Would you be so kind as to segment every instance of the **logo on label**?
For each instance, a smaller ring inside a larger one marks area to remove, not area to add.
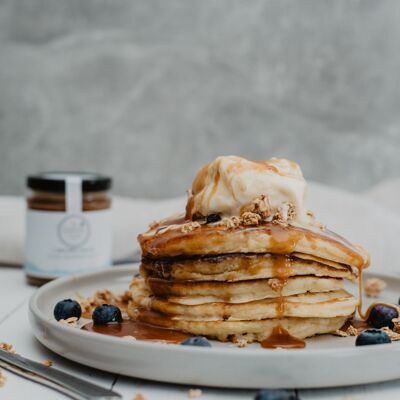
[[[90,236],[90,228],[89,221],[81,215],[71,215],[73,216],[68,216],[62,219],[59,224],[57,230],[60,241],[70,248],[76,248],[80,247],[86,243]]]

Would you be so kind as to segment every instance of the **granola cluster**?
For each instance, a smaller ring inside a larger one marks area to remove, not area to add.
[[[382,291],[386,288],[386,282],[380,279],[376,278],[370,278],[368,279],[367,279],[364,285],[364,290],[367,297],[370,297],[375,298],[379,296]]]
[[[196,221],[192,221],[192,222],[187,223],[181,226],[181,232],[186,233],[192,232],[192,231],[201,227],[200,223]]]
[[[349,325],[346,330],[340,330],[342,329],[337,330],[334,332],[332,333],[336,336],[346,337],[351,336],[356,336],[359,334],[359,330],[353,326],[351,325]]]
[[[5,342],[0,342],[0,349],[1,349],[10,353],[16,354],[14,353],[16,353],[13,347],[13,345]]]
[[[253,200],[253,202],[243,208],[240,217],[234,216],[229,218],[225,218],[221,221],[229,229],[235,228],[241,225],[244,226],[256,226],[264,222],[270,222],[286,226],[291,221],[295,219],[297,214],[295,206],[291,203],[284,203],[279,209],[274,212],[273,211],[269,204],[267,196],[263,195]]]
[[[123,313],[126,310],[128,303],[131,299],[131,292],[128,290],[121,294],[117,295],[106,289],[102,289],[97,291],[93,296],[86,298],[79,295],[79,302],[82,309],[82,316],[85,318],[90,318],[93,311],[97,306],[104,304],[112,304],[118,306]]]

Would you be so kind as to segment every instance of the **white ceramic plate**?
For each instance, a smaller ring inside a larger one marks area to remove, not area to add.
[[[97,289],[106,288],[118,293],[126,290],[137,266],[114,268],[106,271],[59,279],[40,288],[31,299],[29,316],[34,334],[41,343],[58,354],[79,363],[111,372],[147,379],[184,384],[239,388],[279,387],[290,388],[303,388],[354,385],[388,380],[400,378],[400,341],[390,344],[358,347],[354,345],[355,337],[340,338],[328,334],[307,340],[306,349],[287,350],[281,349],[271,350],[263,349],[257,344],[242,348],[238,348],[231,344],[212,342],[213,348],[204,348],[140,341],[130,341],[119,338],[84,331],[63,325],[55,321],[52,314],[54,306],[61,298],[77,298],[77,293],[86,296],[92,295]],[[389,283],[381,300],[397,302],[400,292],[400,278],[388,276],[380,276]]]

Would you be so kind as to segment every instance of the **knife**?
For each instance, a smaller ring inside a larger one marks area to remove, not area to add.
[[[96,400],[115,400],[123,398],[120,394],[69,374],[55,368],[46,366],[43,364],[30,360],[19,355],[8,352],[4,350],[0,349],[0,363],[2,367],[25,377],[50,387],[75,399]]]

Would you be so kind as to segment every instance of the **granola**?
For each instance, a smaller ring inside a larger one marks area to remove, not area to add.
[[[73,327],[76,327],[78,322],[78,318],[76,317],[69,317],[71,318],[64,319],[60,319],[58,322],[65,325]]]
[[[400,334],[394,331],[387,327],[385,327],[381,329],[381,330],[387,333],[391,340],[392,341],[396,341],[400,340]]]
[[[200,389],[189,389],[188,394],[188,398],[197,398],[201,396],[202,394],[202,390]]]
[[[367,279],[364,285],[364,290],[367,297],[378,297],[383,290],[384,290],[386,286],[386,282],[380,279],[376,278],[371,278]]]
[[[14,351],[13,345],[5,342],[0,342],[0,349],[4,350],[11,353],[15,354],[15,349]]]
[[[194,222],[185,223],[187,224],[182,225],[181,230],[182,233],[187,233],[192,232],[192,231],[201,227],[200,223],[196,221],[192,221]]]
[[[0,387],[3,387],[5,385],[7,378],[2,369],[0,369]]]
[[[236,336],[233,338],[233,342],[237,347],[242,348],[247,347],[248,343],[248,341],[245,337],[241,336]]]
[[[238,227],[241,223],[241,219],[238,217],[234,216],[230,218],[225,218],[223,221],[223,222],[229,230],[230,229]]]
[[[52,367],[53,365],[53,361],[52,361],[48,359],[46,360],[45,361],[44,359],[43,364],[48,367]]]
[[[394,325],[393,331],[397,333],[400,333],[400,318],[396,318],[392,319],[392,321]]]
[[[252,212],[244,212],[241,219],[243,225],[248,226],[258,225],[261,221],[261,219],[260,215]]]

